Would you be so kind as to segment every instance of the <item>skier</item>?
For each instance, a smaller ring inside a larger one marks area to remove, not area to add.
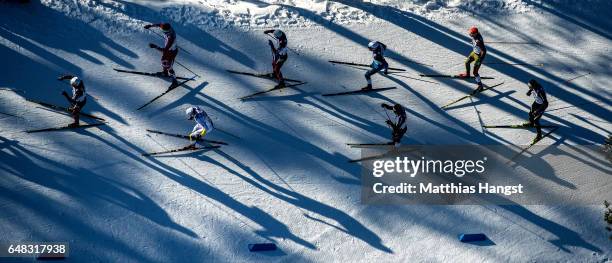
[[[388,71],[388,64],[384,57],[384,52],[387,46],[380,42],[376,41],[371,41],[368,45],[368,49],[373,52],[373,61],[370,66],[372,68],[365,73],[365,77],[367,82],[367,86],[363,87],[362,90],[368,90],[372,89],[372,83],[371,76],[383,70],[383,74],[387,75]]]
[[[274,38],[277,40],[278,45],[277,49],[271,39],[267,41],[271,49],[273,56],[272,66],[273,70],[273,74],[274,78],[278,81],[278,85],[274,88],[281,88],[285,86],[284,79],[281,70],[281,68],[286,61],[288,57],[288,49],[287,45],[288,43],[287,38],[284,32],[278,29],[273,30],[268,30],[264,31],[264,34],[268,34],[272,33]]]
[[[178,53],[178,48],[176,44],[176,33],[169,23],[160,23],[158,24],[149,24],[144,26],[145,29],[148,29],[152,27],[159,27],[163,31],[165,42],[164,47],[160,47],[153,43],[149,43],[149,47],[156,49],[162,52],[161,62],[162,70],[159,74],[165,77],[172,77],[172,85],[176,86],[178,84],[173,67],[174,62],[176,57]]]
[[[476,82],[478,86],[476,91],[482,91],[483,87],[480,76],[478,72],[481,65],[486,55],[486,49],[482,35],[479,32],[477,28],[473,26],[467,31],[472,39],[473,50],[465,60],[465,73],[458,74],[462,78],[470,78],[470,63],[474,62],[473,74],[475,78]]]
[[[387,119],[386,124],[392,128],[392,142],[389,144],[393,144],[396,148],[400,146],[401,139],[407,131],[406,122],[406,113],[404,107],[399,104],[395,104],[394,106],[389,105],[385,103],[381,103],[381,107],[387,110],[394,111],[392,112],[396,115],[396,119],[395,123],[389,119]]]
[[[192,106],[187,108],[185,112],[189,120],[195,120],[196,124],[189,135],[190,141],[195,139],[196,141],[192,148],[196,148],[196,144],[198,146],[205,147],[206,145],[200,144],[200,139],[204,137],[207,134],[211,132],[215,129],[212,121],[208,115],[203,109],[198,106]]]
[[[535,126],[537,131],[537,135],[533,142],[539,141],[542,137],[541,126],[539,121],[547,107],[548,107],[548,103],[545,90],[535,79],[531,79],[528,83],[528,89],[527,96],[531,96],[533,93],[534,101],[532,104],[531,109],[529,113],[529,121],[523,125],[528,126]]]
[[[79,119],[81,110],[85,106],[86,102],[86,96],[85,87],[83,81],[77,77],[72,75],[65,75],[58,77],[59,81],[70,79],[70,84],[72,88],[72,97],[70,97],[66,91],[62,91],[62,95],[69,101],[70,105],[68,109],[72,114],[74,121],[67,127],[74,128],[79,127]]]

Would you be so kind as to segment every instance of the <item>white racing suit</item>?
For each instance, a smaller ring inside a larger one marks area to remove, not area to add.
[[[192,139],[196,139],[196,140],[196,146],[205,147],[204,143],[198,140],[197,139],[202,138],[207,134],[214,130],[214,126],[212,121],[205,111],[198,107],[196,107],[196,113],[193,118],[196,123],[192,131],[188,136]]]

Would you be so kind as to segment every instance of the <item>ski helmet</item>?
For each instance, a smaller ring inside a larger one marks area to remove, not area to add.
[[[186,114],[188,119],[191,120],[195,114],[195,107],[190,107],[185,110],[185,114]]]
[[[274,37],[278,39],[281,38],[284,33],[281,30],[277,29],[273,32]]]
[[[70,85],[74,87],[76,87],[80,85],[81,84],[81,80],[77,77],[73,77],[70,81]]]
[[[171,30],[171,25],[168,23],[162,23],[160,27],[163,30],[161,31],[167,32]]]
[[[529,79],[528,86],[529,88],[534,89],[538,86],[539,86],[539,84],[535,79],[531,79],[530,81]]]
[[[373,50],[374,49],[378,48],[379,44],[380,43],[376,41],[372,41],[368,43],[368,48]]]
[[[468,31],[470,35],[478,34],[479,32],[477,28],[478,27],[472,26]]]

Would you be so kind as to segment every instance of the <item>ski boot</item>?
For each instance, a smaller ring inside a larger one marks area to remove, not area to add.
[[[275,89],[281,89],[286,87],[285,83],[286,82],[282,81],[273,88]]]
[[[474,92],[474,93],[478,93],[483,91],[484,87],[485,86],[481,83],[477,83],[477,88]]]
[[[372,85],[370,84],[369,84],[364,87],[360,89],[362,90],[371,90],[372,89]]]
[[[542,136],[539,132],[533,140],[531,144],[535,144],[536,143],[543,138],[542,137]]]
[[[456,76],[463,79],[467,78],[470,78],[470,74],[468,73],[461,73]]]
[[[535,126],[530,122],[526,122],[520,125],[523,127],[530,127]]]
[[[176,78],[174,78],[176,77],[172,78],[172,85],[173,87],[177,87],[179,83],[178,82]]]
[[[79,123],[77,122],[76,122],[69,124],[68,127],[71,128],[75,128],[79,127]]]

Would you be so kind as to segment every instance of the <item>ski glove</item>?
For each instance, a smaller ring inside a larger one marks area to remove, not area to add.
[[[151,43],[149,43],[149,47],[152,48],[158,49],[157,48],[159,47],[155,44]]]
[[[148,24],[143,27],[146,29],[148,29],[152,27],[154,25],[150,24]]]
[[[527,96],[531,96],[532,90],[530,89],[526,94]]]

